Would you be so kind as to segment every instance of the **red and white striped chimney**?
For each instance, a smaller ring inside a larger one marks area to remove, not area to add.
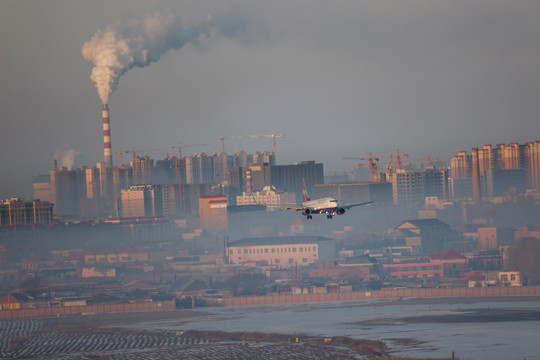
[[[111,167],[113,166],[112,162],[111,141],[110,131],[109,112],[108,104],[104,104],[102,110],[103,126],[104,148],[104,162],[107,167]]]

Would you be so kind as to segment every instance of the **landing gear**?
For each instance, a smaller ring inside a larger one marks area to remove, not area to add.
[[[308,215],[306,216],[308,220],[311,219],[312,219],[312,215]]]
[[[332,217],[332,214],[327,214],[327,219],[332,219],[333,215]]]

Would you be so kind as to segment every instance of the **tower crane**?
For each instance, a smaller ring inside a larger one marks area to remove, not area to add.
[[[224,153],[224,140],[230,138],[250,138],[252,139],[264,137],[267,138],[272,138],[273,144],[273,152],[274,158],[276,155],[276,138],[280,138],[282,139],[286,137],[284,135],[270,134],[266,134],[264,135],[239,135],[223,137],[220,138],[221,142],[222,149],[222,153]]]
[[[276,154],[276,138],[280,138],[282,139],[286,137],[283,135],[270,134],[266,134],[264,135],[256,135],[240,136],[238,137],[249,138],[258,138],[263,137],[268,138],[272,138],[273,142],[273,151],[274,157]]]
[[[118,150],[112,150],[113,153],[118,153],[119,157],[119,165],[120,167],[123,166],[123,155],[124,153],[127,154],[130,152],[128,151],[124,151],[120,149]],[[104,150],[100,149],[102,150],[90,150],[93,152],[101,152]]]
[[[344,157],[343,159],[368,160],[370,169],[370,181],[375,182],[377,181],[377,173],[376,175],[377,168],[377,164],[383,164],[379,163],[380,157],[388,157],[388,161],[386,162],[388,171],[390,172],[391,177],[393,173],[392,167],[394,154],[375,154],[371,152],[367,154],[360,154],[356,157]],[[407,154],[400,154],[399,149],[397,149],[396,158],[396,168],[399,169],[401,168],[402,164],[401,156],[408,158],[410,156]]]
[[[178,146],[171,146],[171,149],[177,149],[180,160],[182,157],[182,148],[185,147],[203,146],[208,146],[211,144],[195,144],[183,145],[179,142]]]

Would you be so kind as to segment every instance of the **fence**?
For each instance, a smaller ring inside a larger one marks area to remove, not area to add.
[[[0,319],[20,318],[31,317],[61,316],[66,315],[73,315],[89,313],[101,313],[124,312],[146,311],[165,310],[171,310],[175,309],[175,300],[169,300],[167,301],[146,302],[138,303],[104,304],[77,306],[48,307],[44,308],[25,308],[10,310],[6,310],[0,311]]]
[[[387,289],[367,291],[336,293],[306,294],[292,295],[277,295],[232,297],[224,298],[223,305],[228,306],[260,305],[294,303],[321,302],[338,301],[349,301],[371,299],[425,298],[464,297],[488,297],[511,296],[525,296],[540,295],[540,286],[526,286],[522,287],[495,287],[473,288],[429,288],[407,289]]]

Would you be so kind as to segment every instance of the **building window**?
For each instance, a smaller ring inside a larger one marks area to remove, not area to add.
[[[248,250],[246,249],[244,249],[244,254],[248,254]]]
[[[278,264],[280,263],[280,260],[279,259],[275,259],[275,263]]]
[[[272,253],[275,253],[275,250],[277,249],[273,248],[271,250]]]
[[[268,253],[268,248],[265,248],[264,251],[264,253]]]
[[[296,247],[293,247],[292,250],[292,252],[296,252]]]
[[[238,254],[241,254],[241,250],[239,248],[237,251]]]
[[[307,258],[303,258],[302,261],[303,263],[307,263],[308,261],[308,259]]]
[[[294,263],[294,259],[293,258],[289,258],[288,263],[289,261],[289,265],[290,264]]]
[[[303,252],[303,247],[300,247],[299,250],[299,252]]]

